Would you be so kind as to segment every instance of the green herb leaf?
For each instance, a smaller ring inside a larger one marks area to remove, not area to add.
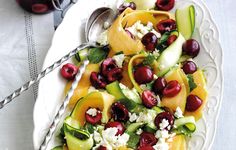
[[[107,57],[108,53],[108,51],[101,48],[92,48],[92,50],[91,48],[88,56],[88,60],[91,61],[89,62],[95,64],[100,62]]]
[[[95,133],[94,132],[94,126],[92,124],[88,123],[87,123],[85,125],[85,130],[86,130],[91,134]]]
[[[194,81],[193,76],[191,74],[187,75],[187,76],[190,89],[190,92],[197,87],[197,86]]]
[[[154,61],[156,59],[154,55],[150,54],[148,54],[148,56],[144,58],[143,63],[143,65],[151,65]]]

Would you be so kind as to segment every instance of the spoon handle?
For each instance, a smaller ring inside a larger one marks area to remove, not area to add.
[[[66,61],[77,53],[77,52],[90,46],[89,44],[85,43],[83,44],[82,44],[75,49],[70,52],[66,55],[64,56],[59,60],[55,62],[55,63],[48,67],[40,73],[33,79],[29,81],[22,86],[16,90],[11,94],[3,99],[0,103],[0,109],[1,109],[15,98],[19,96],[19,95],[25,91],[30,87],[37,82],[46,75],[51,72],[56,68],[60,66],[62,63]]]
[[[81,78],[83,73],[84,73],[85,69],[89,62],[87,59],[80,65],[79,71],[76,75],[75,80],[73,82],[71,87],[58,111],[55,117],[54,118],[53,122],[50,127],[39,149],[40,150],[46,150],[48,144],[57,127],[58,123],[59,123],[61,118],[65,111],[70,99],[71,99],[72,96]]]

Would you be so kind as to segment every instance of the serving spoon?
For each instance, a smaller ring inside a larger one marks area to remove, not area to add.
[[[111,8],[103,7],[95,10],[91,15],[87,21],[85,30],[85,34],[87,43],[80,45],[77,49],[72,51],[72,54],[69,54],[66,58],[72,56],[78,52],[78,51],[87,47],[96,47],[100,46],[96,44],[97,37],[105,30],[104,27],[104,22],[108,22],[110,24],[112,23],[115,17],[115,13]],[[47,133],[41,145],[40,146],[39,150],[45,150],[51,138],[54,133],[61,118],[64,113],[69,102],[79,82],[86,67],[89,63],[89,59],[85,59],[80,66],[78,73],[76,75],[71,87],[66,96],[57,113],[54,118],[52,123],[49,128]],[[64,60],[64,58],[61,59]]]
[[[102,47],[96,43],[97,38],[104,30],[103,26],[105,21],[111,24],[115,17],[115,13],[114,12],[111,8],[106,7],[102,7],[97,9],[92,13],[87,21],[85,31],[86,43],[84,43],[68,53],[68,54],[64,56],[59,60],[55,62],[40,73],[33,79],[29,81],[22,86],[16,90],[11,94],[3,99],[0,103],[0,109],[1,109],[9,103],[15,98],[19,96],[20,94],[29,89],[29,87],[30,87],[36,83],[45,76],[61,65],[62,63],[66,61],[73,56],[79,51],[86,48],[93,47]],[[81,69],[79,73],[82,75],[83,71]],[[87,66],[82,66],[85,67]]]

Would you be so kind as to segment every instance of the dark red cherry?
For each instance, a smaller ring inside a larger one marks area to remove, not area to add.
[[[118,9],[119,13],[122,13],[125,9],[129,7],[130,8],[134,10],[136,10],[136,4],[133,2],[125,2],[121,5],[120,5]]]
[[[101,65],[101,74],[106,77],[111,70],[115,68],[119,68],[118,67],[114,59],[110,58],[108,58],[104,60]]]
[[[75,78],[75,77],[78,71],[78,70],[77,66],[76,66],[72,64],[68,63],[64,65],[63,66],[60,71],[63,78],[64,77],[65,79],[72,80]]]
[[[97,150],[107,150],[107,148],[106,147],[101,145],[101,146],[98,147]]]
[[[170,36],[169,36],[167,40],[167,44],[168,46],[172,44],[177,38],[177,36],[176,35],[172,35]]]
[[[96,72],[92,72],[90,76],[90,81],[92,85],[93,86],[97,89],[104,89],[105,88],[107,84],[103,76],[100,74]]]
[[[160,10],[168,11],[172,9],[174,7],[175,1],[176,0],[157,0],[156,3],[156,7]]]
[[[141,66],[137,68],[134,73],[134,77],[135,81],[139,84],[145,84],[151,82],[153,79],[153,73],[150,67],[146,66]]]
[[[122,75],[122,68],[115,68],[113,69],[109,71],[108,70],[107,76],[107,80],[110,82],[116,81],[117,80],[121,80],[123,76]]]
[[[146,50],[150,51],[154,51],[157,44],[158,39],[156,35],[154,33],[150,32],[146,34],[145,34],[141,40],[142,44],[145,46]]]
[[[117,133],[115,134],[118,135],[122,135],[124,133],[125,129],[124,125],[122,123],[115,121],[113,122],[109,122],[105,125],[105,129],[109,128],[113,128],[114,127],[118,129]]]
[[[39,3],[35,3],[37,4],[33,4],[32,7],[32,12],[37,13],[46,13],[49,9],[48,5]]]
[[[142,132],[140,136],[140,142],[139,143],[140,147],[145,146],[152,146],[156,144],[157,142],[157,140],[154,134],[152,133],[146,132]]]
[[[203,102],[198,96],[194,95],[190,95],[187,97],[186,110],[192,112],[193,112],[197,110],[202,104]]]
[[[183,51],[183,53],[184,53],[194,58],[195,57],[199,54],[200,49],[200,45],[199,44],[196,40],[192,39],[187,40],[185,43],[184,43],[182,47]]]
[[[155,150],[152,146],[148,145],[144,145],[146,146],[142,146],[138,147],[138,150]]]
[[[182,68],[186,75],[187,74],[193,74],[196,70],[197,72],[197,67],[195,63],[192,61],[188,61],[184,62],[184,63]]]
[[[145,90],[144,92],[143,90],[142,97],[141,95],[143,105],[147,107],[147,108],[151,108],[157,105],[157,99],[156,99],[154,94],[149,90]]]
[[[158,28],[159,32],[163,34],[163,33],[168,32],[172,30],[175,30],[176,28],[176,24],[175,20],[171,19],[168,19],[160,21],[157,25],[157,30]]]
[[[92,116],[86,113],[85,112],[85,117],[86,121],[93,125],[100,123],[102,118],[102,114],[97,108],[97,115],[96,116]]]
[[[168,82],[166,86],[163,91],[163,95],[167,97],[173,97],[177,95],[180,91],[181,89],[181,85],[177,82],[179,81],[173,80],[169,82]]]
[[[154,82],[152,89],[156,94],[162,94],[163,91],[167,84],[167,80],[166,82],[165,78],[161,77],[158,77]]]
[[[115,121],[127,121],[129,118],[129,112],[127,108],[122,103],[118,102],[114,103],[111,107],[111,111],[112,117],[113,117]]]
[[[166,119],[168,122],[170,126],[170,128],[168,128],[168,126],[164,129],[169,130],[173,127],[174,123],[174,116],[169,112],[161,112],[163,113],[159,113],[155,118],[154,122],[157,128],[160,129],[160,123],[162,123],[163,119]]]

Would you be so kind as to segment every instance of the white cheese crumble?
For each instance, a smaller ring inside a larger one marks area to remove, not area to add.
[[[133,114],[129,113],[129,121],[132,122],[136,121],[138,117],[136,114],[137,113],[131,113]]]
[[[104,129],[100,135],[99,133],[95,131],[93,135],[94,141],[96,142],[96,146],[92,149],[96,149],[101,145],[106,147],[107,149],[108,150],[117,149],[119,147],[127,145],[127,143],[129,139],[129,135],[126,133],[125,133],[121,135],[116,136],[116,134],[118,131],[118,129],[114,127],[112,128],[107,128],[105,131]]]
[[[99,43],[101,45],[107,45],[108,43],[108,35],[107,37],[108,31],[106,30],[100,34],[97,39],[97,43]]]
[[[161,123],[159,125],[160,129],[162,130],[169,126],[169,124],[168,120],[164,119],[163,119]]]
[[[137,135],[141,135],[143,131],[140,127],[136,132]]]
[[[162,37],[161,36],[161,34],[156,31],[153,27],[153,24],[150,22],[147,23],[147,25],[142,24],[140,20],[139,20],[130,27],[126,28],[126,30],[128,30],[131,34],[132,32],[132,35],[139,39],[142,39],[143,36],[149,32],[150,32],[154,33],[157,37],[158,38]]]
[[[117,66],[120,68],[122,68],[124,59],[125,59],[125,55],[123,54],[118,54],[120,55],[115,55],[112,57],[116,62]]]
[[[175,112],[174,115],[176,118],[180,118],[184,117],[183,114],[182,109],[181,111],[180,107],[177,107]]]
[[[168,142],[167,144],[164,139],[158,139],[158,142],[156,143],[157,144],[152,147],[156,150],[168,150],[169,148]]]
[[[153,122],[157,114],[155,110],[147,110],[147,112],[140,112],[138,117],[136,121],[137,122],[142,122],[146,123]]]
[[[94,117],[96,116],[98,111],[96,110],[98,109],[92,108],[91,108],[87,110],[86,113],[91,116]]]

